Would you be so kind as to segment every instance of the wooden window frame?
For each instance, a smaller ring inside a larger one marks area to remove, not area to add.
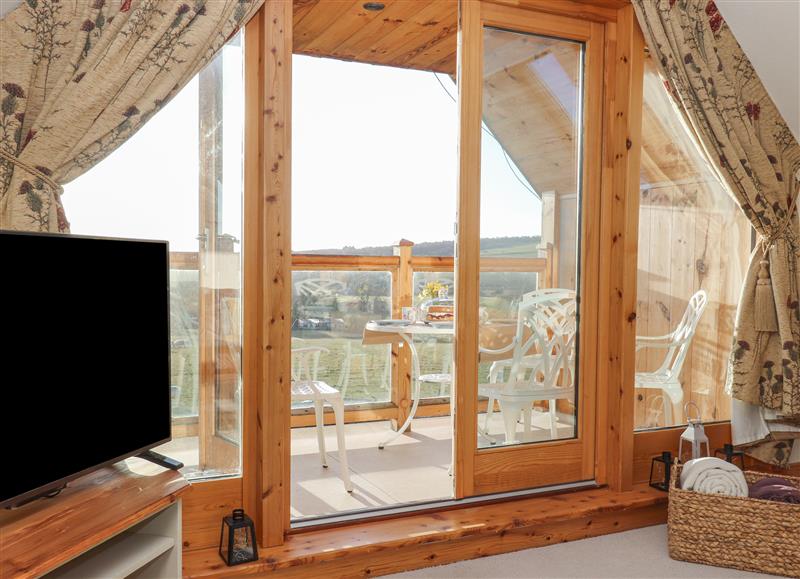
[[[261,546],[280,546],[290,531],[290,428],[291,236],[290,223],[292,2],[269,0],[245,27],[245,133],[244,300],[242,477],[198,483],[184,501],[187,548],[211,547],[216,543],[220,516],[241,504],[256,521]],[[482,0],[484,5],[512,5],[528,16],[531,10],[546,14],[576,16],[603,28],[605,67],[602,98],[602,163],[600,167],[599,229],[593,233],[601,263],[598,273],[597,381],[594,479],[614,491],[630,490],[634,479],[633,389],[636,294],[639,153],[641,141],[642,39],[631,5],[625,0],[605,0],[589,3],[567,0]],[[476,440],[474,415],[458,427],[458,440]],[[462,445],[457,470],[474,469],[474,453],[466,453]],[[475,490],[461,487],[456,496],[466,496]],[[460,398],[456,404],[461,408],[468,402]],[[478,0],[461,0],[469,5]]]

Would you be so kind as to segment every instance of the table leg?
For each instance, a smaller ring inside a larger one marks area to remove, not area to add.
[[[413,342],[413,336],[406,334],[399,334],[410,348],[412,363],[413,403],[408,416],[400,428],[377,446],[381,450],[400,436],[409,428],[418,408],[420,400],[420,383],[419,379],[420,373],[420,364],[417,350]]]

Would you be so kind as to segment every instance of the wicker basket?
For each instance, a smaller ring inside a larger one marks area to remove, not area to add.
[[[705,494],[679,489],[681,466],[675,465],[672,471],[669,499],[668,530],[670,556],[674,559],[697,563],[800,578],[800,505],[796,505],[757,499]],[[763,478],[778,475],[746,471],[745,476],[750,485]],[[781,476],[800,489],[800,478]]]

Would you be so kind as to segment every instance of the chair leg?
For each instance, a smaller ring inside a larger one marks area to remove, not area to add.
[[[488,435],[489,424],[494,412],[495,399],[490,396],[487,401],[487,409],[485,415],[484,426],[484,430]]]
[[[523,419],[523,432],[526,440],[530,440],[531,429],[532,419],[532,408],[531,404],[525,404],[522,409]]]
[[[519,419],[522,408],[522,404],[518,402],[504,401],[500,400],[500,405],[501,413],[503,418],[505,433],[505,440],[506,444],[518,442],[516,431],[517,422]]]
[[[668,393],[662,391],[663,411],[664,419],[665,423],[664,426],[669,427],[674,425],[673,408],[672,399],[666,394]]]
[[[551,440],[556,440],[558,437],[557,416],[556,415],[557,409],[557,405],[556,400],[549,400],[548,402],[549,408],[550,424]]]
[[[335,419],[337,441],[340,464],[340,475],[347,493],[352,492],[353,488],[349,473],[349,469],[345,439],[344,408],[343,400],[339,397],[329,400],[333,408]]]
[[[315,400],[314,403],[316,428],[317,434],[318,446],[322,467],[328,468],[326,456],[324,429],[324,413],[323,402],[320,400]]]

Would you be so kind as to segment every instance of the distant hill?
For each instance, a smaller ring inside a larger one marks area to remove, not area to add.
[[[540,236],[520,236],[512,237],[482,238],[480,242],[481,251],[483,255],[510,257],[537,257],[536,249],[540,242]],[[309,254],[340,255],[371,256],[379,256],[392,255],[393,246],[378,246],[358,248],[351,246],[346,246],[341,248],[309,250],[301,252]],[[422,242],[414,245],[413,254],[419,256],[453,256],[454,244],[452,240],[431,242]]]

